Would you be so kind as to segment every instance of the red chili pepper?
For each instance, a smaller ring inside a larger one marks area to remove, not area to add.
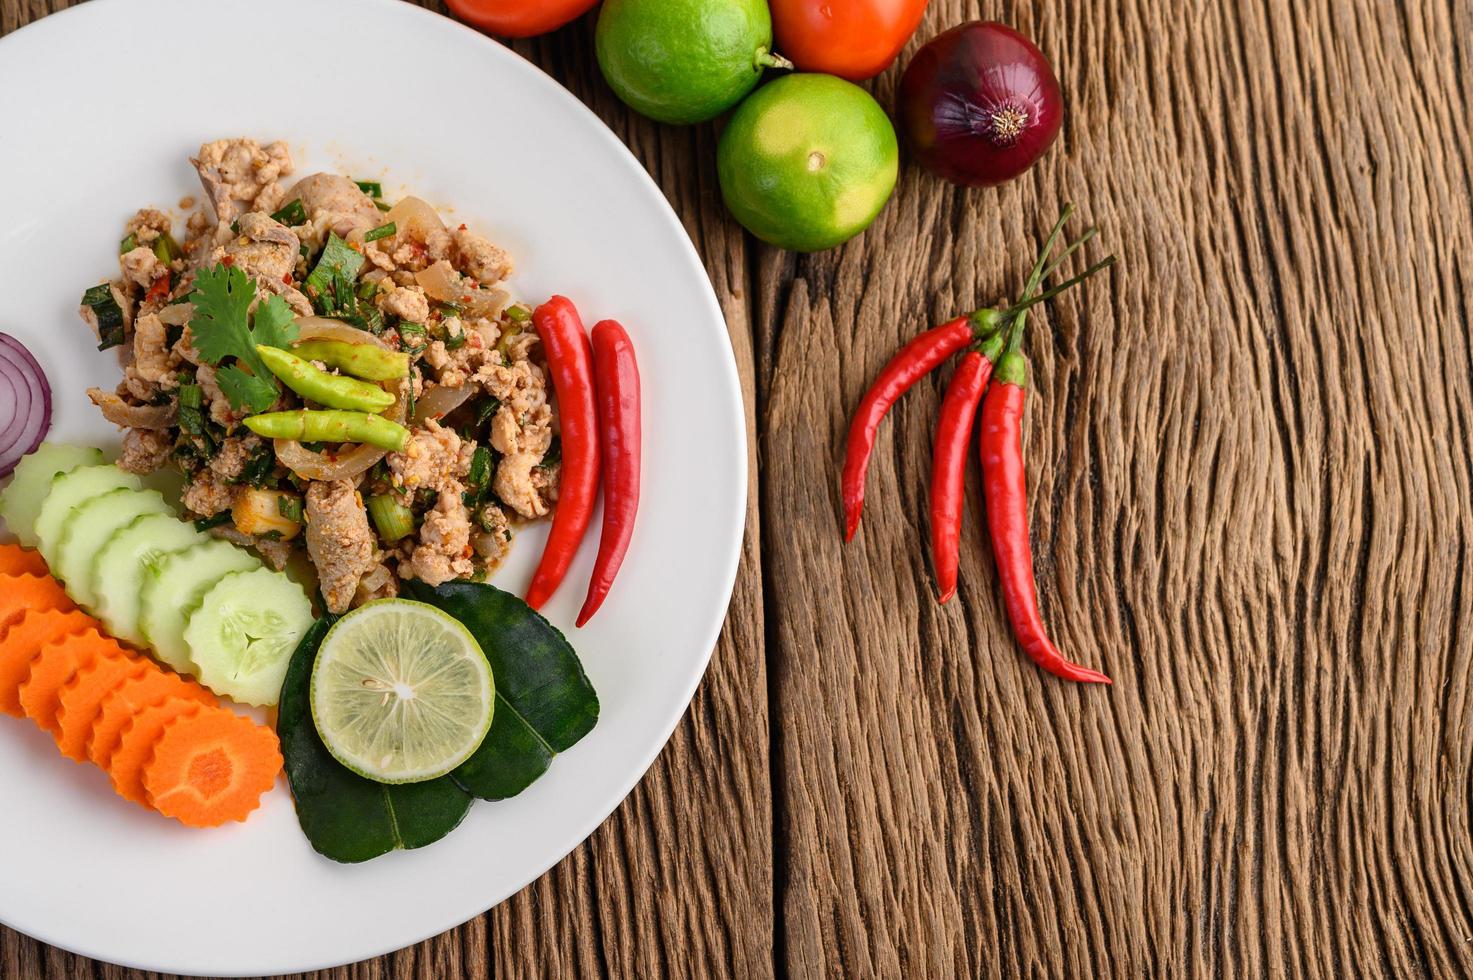
[[[600,608],[622,563],[631,538],[639,501],[641,472],[641,415],[640,378],[632,344],[622,325],[612,319],[597,323],[591,332],[601,450],[604,463],[604,512],[599,551],[585,602],[575,624],[581,628]]]
[[[967,450],[978,407],[1002,347],[1002,335],[995,335],[963,358],[949,384],[941,406],[934,451],[930,503],[932,548],[940,602],[945,603],[956,593],[960,537],[964,504],[964,487]]]
[[[558,402],[562,448],[561,482],[558,501],[546,547],[525,598],[530,607],[538,610],[561,584],[590,522],[599,484],[600,463],[590,343],[574,304],[565,297],[555,296],[534,311],[533,321],[545,350]]]
[[[171,276],[166,273],[155,280],[151,285],[145,296],[145,302],[152,302],[163,298],[167,296],[171,288],[170,284]]]
[[[993,550],[1006,608],[1015,637],[1031,659],[1044,669],[1066,680],[1111,684],[1107,675],[1065,660],[1047,636],[1037,602],[1027,515],[1026,477],[1021,448],[1021,428],[1027,380],[1027,362],[1021,353],[1010,348],[998,362],[983,405],[980,445],[985,502]]]
[[[845,540],[851,540],[858,527],[864,500],[866,474],[879,425],[892,405],[916,382],[974,339],[974,329],[970,318],[963,316],[924,332],[901,348],[891,359],[862,398],[849,429],[845,463],[841,480],[841,492],[845,514]]]

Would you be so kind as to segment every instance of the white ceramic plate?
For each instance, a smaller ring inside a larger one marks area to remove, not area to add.
[[[191,831],[113,796],[99,770],[65,761],[33,725],[0,716],[0,921],[44,941],[114,963],[167,972],[243,976],[315,969],[376,956],[450,929],[508,897],[555,864],[604,820],[648,768],[689,702],[716,640],[734,581],[745,503],[745,448],[739,385],[724,323],[702,265],[662,194],[622,144],[578,101],[521,58],[468,28],[397,0],[94,0],[0,39],[0,326],[30,346],[53,381],[57,405],[51,438],[116,445],[119,437],[86,402],[85,387],[117,383],[115,352],[97,353],[75,311],[81,290],[116,271],[115,247],[123,223],[139,205],[171,206],[199,189],[185,157],[207,139],[236,135],[289,140],[303,174],[320,168],[384,180],[387,196],[409,187],[510,250],[519,264],[513,291],[533,302],[559,291],[575,299],[588,321],[615,316],[628,327],[640,355],[645,409],[644,491],[639,522],[622,575],[598,617],[584,631],[571,628],[597,549],[593,533],[546,614],[570,635],[602,700],[598,726],[522,796],[502,803],[478,802],[460,828],[436,845],[348,867],[318,857],[300,833],[284,782],[247,823],[210,831]],[[541,551],[542,531],[526,532],[496,582],[520,593]]]

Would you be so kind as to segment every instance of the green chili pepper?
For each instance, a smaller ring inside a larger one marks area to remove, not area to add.
[[[394,402],[394,395],[371,383],[354,378],[329,374],[315,367],[307,360],[283,349],[264,345],[257,345],[256,349],[266,367],[292,390],[308,400],[333,408],[374,413],[387,409]]]
[[[263,413],[245,419],[244,424],[253,432],[265,438],[327,443],[362,443],[393,451],[402,451],[410,433],[404,427],[384,417],[360,412],[336,410],[302,410]]]
[[[355,377],[375,381],[392,380],[407,377],[409,368],[409,356],[402,352],[389,350],[374,344],[358,344],[329,340],[308,340],[298,344],[291,352],[308,361],[320,361]]]

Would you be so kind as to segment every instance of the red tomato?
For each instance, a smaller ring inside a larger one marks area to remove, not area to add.
[[[874,77],[890,65],[919,25],[929,0],[770,0],[777,52],[790,59],[802,70],[834,74],[853,81]]]
[[[520,38],[536,36],[557,29],[581,15],[595,5],[598,0],[447,0],[448,5],[456,16],[481,29],[500,36]]]

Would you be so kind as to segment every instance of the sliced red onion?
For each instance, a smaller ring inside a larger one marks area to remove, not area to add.
[[[35,450],[50,429],[52,408],[50,385],[40,365],[19,340],[0,332],[0,384],[7,388],[12,407],[10,416],[0,414],[0,479],[10,474],[20,458]],[[0,412],[4,411],[4,401],[0,399]]]

